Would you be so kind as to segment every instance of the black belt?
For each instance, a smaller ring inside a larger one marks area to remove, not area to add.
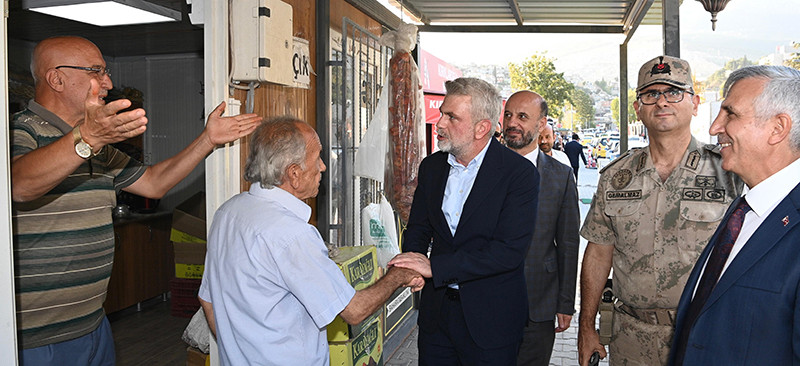
[[[460,301],[460,295],[459,290],[454,288],[448,287],[445,292],[446,296],[449,300],[456,301]]]

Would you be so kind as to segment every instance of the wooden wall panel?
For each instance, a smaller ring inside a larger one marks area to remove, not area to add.
[[[310,89],[297,88],[268,83],[262,83],[255,91],[254,105],[253,112],[266,119],[283,115],[292,115],[308,122],[312,127],[316,127],[316,78],[313,73],[311,76]],[[316,0],[281,0],[293,6],[293,35],[309,41],[310,56],[312,68],[316,71],[318,69],[314,50],[316,49]],[[244,170],[245,163],[249,148],[249,139],[243,141],[241,152],[241,166]],[[235,90],[234,97],[242,102],[242,112],[246,111],[246,90]],[[241,187],[243,191],[248,189],[250,183],[243,180]]]
[[[266,118],[289,114],[304,120],[316,129],[316,76],[311,74],[310,89],[293,88],[274,84],[263,84],[255,90],[254,107],[254,113]],[[317,28],[316,0],[281,0],[293,6],[293,26],[294,36],[307,39],[309,43],[311,64],[314,72],[327,72],[327,66],[318,64],[316,58],[316,32]],[[343,0],[330,0],[330,18],[331,28],[340,32],[342,27],[342,18],[346,17],[374,34],[379,36],[382,32],[382,26],[376,21]],[[249,148],[249,138],[242,143],[241,156],[241,167],[244,168]],[[233,94],[235,98],[243,102],[242,112],[246,111],[246,91],[238,90]],[[306,201],[315,210],[312,214],[311,223],[316,225],[317,216],[316,211],[316,199]],[[242,180],[241,191],[247,190],[250,183]]]
[[[331,15],[330,22],[331,28],[341,32],[342,28],[342,21],[343,17],[346,17],[363,28],[377,36],[382,35],[382,28],[381,24],[356,8],[351,5],[344,0],[331,0]]]

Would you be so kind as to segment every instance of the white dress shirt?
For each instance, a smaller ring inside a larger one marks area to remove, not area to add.
[[[532,151],[525,155],[524,157],[530,161],[538,168],[538,164],[537,162],[540,149],[537,147]]]
[[[442,205],[442,210],[450,229],[452,235],[454,235],[458,225],[462,212],[464,204],[468,197],[489,146],[488,140],[486,146],[465,166],[458,162],[454,155],[448,154],[448,163],[451,167],[449,173],[444,194]]]
[[[566,165],[571,167],[571,164],[567,155],[562,151],[554,149],[551,150],[552,154],[552,157],[556,159],[558,161]]]
[[[333,261],[328,258],[328,251],[317,229],[308,223],[311,213],[311,207],[281,188],[263,189],[259,183],[253,183],[248,192],[240,193],[223,204],[215,214],[208,237],[208,249],[199,297],[213,305],[222,365],[328,365],[330,360],[326,327],[348,304],[356,292]]]

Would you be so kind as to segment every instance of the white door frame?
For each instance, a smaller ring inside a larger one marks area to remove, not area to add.
[[[228,91],[228,67],[229,51],[228,32],[229,28],[228,13],[228,1],[210,0],[204,0],[204,49],[205,109],[208,113],[213,110],[215,106],[224,100],[228,103],[226,114],[239,114],[238,103],[233,103],[233,98],[229,98]],[[215,211],[228,199],[240,191],[241,178],[240,169],[240,142],[238,141],[215,150],[206,160],[206,225],[209,230]],[[210,366],[219,366],[219,359],[217,345],[214,339],[210,337],[211,348],[210,353]]]
[[[0,136],[4,136],[0,141],[0,248],[0,298],[5,299],[0,302],[0,354],[13,356],[8,358],[14,360],[14,365],[18,365],[17,354],[17,338],[15,308],[14,281],[13,250],[11,214],[10,167],[10,141],[8,113],[8,59],[7,30],[8,0],[3,0],[4,10],[0,27],[0,35],[3,45],[2,51],[3,61],[0,71],[0,78],[3,82],[2,93],[0,93],[0,105],[2,109],[0,113],[0,122],[3,132]]]

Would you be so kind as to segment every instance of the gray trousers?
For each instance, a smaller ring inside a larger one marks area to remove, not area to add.
[[[549,365],[555,339],[555,320],[541,322],[535,322],[529,321],[527,325],[524,329],[523,340],[519,350],[517,361],[517,365],[522,366],[547,366]]]

